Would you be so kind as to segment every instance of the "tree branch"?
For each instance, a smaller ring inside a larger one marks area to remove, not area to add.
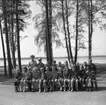
[[[92,14],[94,15],[98,12],[103,8],[106,6],[106,4],[102,6],[94,13]]]

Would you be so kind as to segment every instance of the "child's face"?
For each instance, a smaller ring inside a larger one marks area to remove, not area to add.
[[[79,66],[79,65],[78,61],[76,65]]]
[[[25,72],[27,72],[27,69],[22,70]]]
[[[68,62],[66,60],[64,65],[67,66],[68,66]]]
[[[84,66],[88,65],[86,64],[88,63],[84,62]]]
[[[39,62],[42,62],[42,59],[40,59]]]
[[[52,65],[56,65],[56,61],[54,61],[53,60]]]
[[[15,71],[18,73],[19,73],[19,70]]]
[[[31,57],[32,62],[34,59],[34,57]]]
[[[59,71],[63,71],[63,70],[60,66]]]
[[[45,71],[44,70],[43,66],[42,68],[40,68],[41,71]]]
[[[55,65],[55,62],[53,62],[52,65]]]
[[[61,66],[61,62],[59,62],[59,66]]]
[[[82,65],[80,65],[80,70],[82,70]]]

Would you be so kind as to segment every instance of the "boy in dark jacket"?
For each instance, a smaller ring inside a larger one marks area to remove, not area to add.
[[[53,89],[52,76],[52,71],[51,71],[49,66],[47,65],[46,64],[46,69],[45,73],[46,79],[46,87],[47,91],[52,91]]]
[[[33,70],[29,67],[28,69],[27,78],[27,82],[29,91],[32,91],[32,81],[33,75],[31,71]]]
[[[28,75],[27,77],[28,74],[27,67],[24,67],[22,71],[22,74],[23,76],[20,82],[20,88],[22,92],[25,92],[26,91],[26,87],[29,85],[27,85],[27,81]]]
[[[20,68],[16,68],[16,72],[14,76],[15,80],[14,84],[15,86],[15,91],[18,92],[21,90],[19,88],[20,82],[23,76],[19,69]]]

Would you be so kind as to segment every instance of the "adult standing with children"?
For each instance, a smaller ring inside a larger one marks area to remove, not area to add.
[[[30,56],[31,60],[28,65],[28,69],[30,66],[31,70],[32,72],[33,70],[33,68],[38,66],[36,60],[35,61],[35,57],[36,56],[32,55]]]

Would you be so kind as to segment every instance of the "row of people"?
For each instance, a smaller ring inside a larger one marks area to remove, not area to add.
[[[68,91],[80,90],[85,88],[87,91],[91,91],[92,87],[93,89],[93,83],[97,89],[96,72],[96,67],[95,65],[91,63],[90,65],[85,62],[84,65],[79,65],[79,63],[78,62],[76,66],[73,65],[72,67],[67,66],[69,65],[68,64],[67,60],[63,66],[60,61],[58,65],[57,66],[56,61],[53,61],[53,62],[52,66],[49,66],[49,64],[44,65],[42,62],[42,60],[41,58],[37,60],[39,61],[38,65],[34,60],[35,59],[31,60],[35,62],[34,63],[32,62],[29,63],[28,66],[23,68],[23,72],[21,73],[19,69],[17,69],[17,73],[15,75],[15,80],[16,78],[15,85],[15,90],[18,91],[26,91],[26,87],[27,87],[29,91],[35,91],[39,90],[39,92],[44,91],[44,92],[49,91],[53,91],[58,90],[62,91],[70,90]]]

